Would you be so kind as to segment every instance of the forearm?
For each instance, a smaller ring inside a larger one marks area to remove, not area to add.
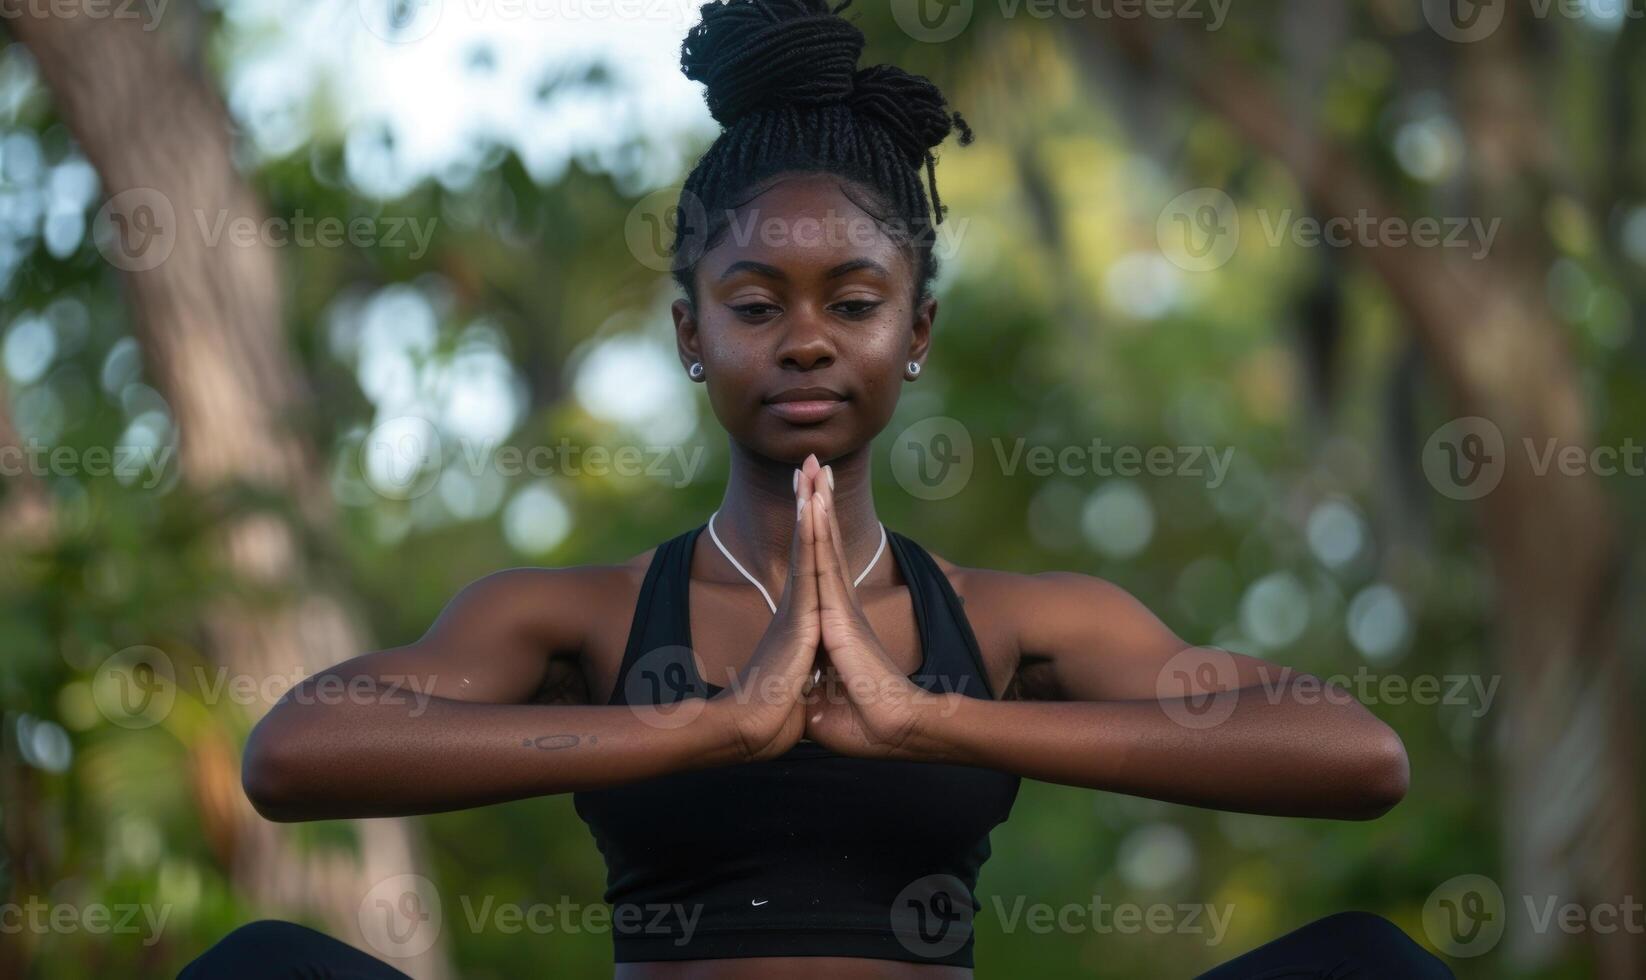
[[[1384,813],[1404,795],[1408,772],[1404,748],[1395,734],[1358,704],[1269,697],[1262,687],[1220,693],[1186,724],[1155,700],[1087,702],[990,701],[945,694],[952,702],[929,714],[915,751],[927,759],[1004,770],[1032,778],[1210,808],[1276,815],[1368,819]],[[1213,716],[1224,719],[1214,724],[1200,724]]]
[[[258,725],[247,745],[243,778],[248,795],[263,816],[282,821],[409,815],[467,808],[523,798],[607,787],[679,771],[736,762],[736,747],[717,710],[704,710],[693,722],[674,728],[659,727],[623,706],[494,704],[425,697],[409,703],[303,704],[283,701]]]

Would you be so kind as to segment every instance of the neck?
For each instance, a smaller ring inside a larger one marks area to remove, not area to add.
[[[748,453],[733,442],[727,488],[714,521],[717,535],[732,555],[780,601],[787,576],[797,508],[793,484],[794,466]],[[833,498],[850,580],[855,580],[879,550],[881,530],[870,488],[870,448],[866,447],[833,460],[819,460],[832,466],[835,479]],[[890,565],[884,554],[861,584],[865,587],[882,581],[882,575],[889,576]],[[711,543],[707,543],[727,581],[745,581]]]

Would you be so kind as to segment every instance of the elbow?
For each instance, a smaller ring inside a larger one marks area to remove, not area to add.
[[[1369,820],[1381,817],[1394,808],[1405,796],[1409,787],[1410,775],[1409,759],[1402,740],[1393,730],[1383,726],[1383,731],[1371,740],[1371,747],[1359,781],[1362,788],[1362,805],[1352,819]]]
[[[298,777],[299,768],[266,729],[266,724],[260,723],[249,738],[242,758],[241,775],[242,788],[256,812],[265,819],[276,822],[292,822],[305,819],[296,808],[301,796]]]

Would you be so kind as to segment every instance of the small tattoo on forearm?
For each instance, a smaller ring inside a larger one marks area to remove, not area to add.
[[[581,742],[582,736],[570,734],[540,736],[534,739],[527,739],[523,741],[523,747],[530,747],[545,750],[555,750],[575,747]],[[589,744],[597,744],[597,736],[588,736]]]

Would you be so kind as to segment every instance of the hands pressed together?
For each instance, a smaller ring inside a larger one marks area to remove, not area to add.
[[[845,557],[834,504],[832,472],[810,455],[796,474],[797,519],[792,539],[788,579],[771,623],[738,679],[710,701],[721,717],[729,720],[744,759],[753,762],[780,756],[805,737],[845,756],[930,759],[939,754],[930,742],[928,722],[949,696],[931,693],[910,681],[881,645],[859,603]]]

